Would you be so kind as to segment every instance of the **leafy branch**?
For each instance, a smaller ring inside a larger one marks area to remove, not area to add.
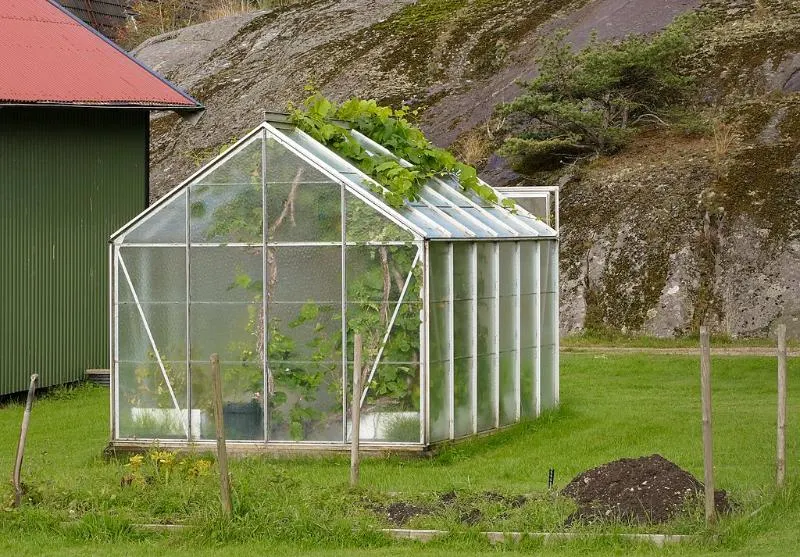
[[[493,190],[480,182],[475,168],[459,161],[448,151],[435,146],[427,139],[419,128],[409,122],[408,117],[418,114],[405,107],[397,109],[377,105],[376,101],[352,98],[340,105],[336,104],[317,92],[305,100],[301,107],[290,107],[292,122],[302,130],[352,163],[384,187],[386,191],[380,192],[391,206],[399,207],[407,200],[417,200],[424,185],[431,177],[452,175],[456,177],[465,191],[472,191],[487,202],[496,203],[500,202]],[[350,129],[358,131],[388,149],[394,156],[371,154],[351,135]],[[513,208],[513,201],[503,199],[502,206]],[[398,159],[406,160],[411,166],[405,166]]]

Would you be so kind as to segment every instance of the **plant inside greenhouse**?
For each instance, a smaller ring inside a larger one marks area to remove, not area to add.
[[[361,405],[360,438],[366,448],[423,450],[440,441],[466,437],[535,417],[558,402],[558,259],[556,231],[479,180],[473,170],[432,145],[405,119],[406,113],[355,100],[336,107],[318,95],[292,114],[263,123],[115,234],[111,242],[113,367],[112,414],[113,445],[135,447],[156,441],[165,446],[211,442],[214,438],[210,355],[220,355],[226,436],[233,447],[346,448],[350,438],[350,405]],[[361,369],[354,370],[354,335],[363,338]],[[351,400],[353,373],[359,374],[364,387],[359,400]]]

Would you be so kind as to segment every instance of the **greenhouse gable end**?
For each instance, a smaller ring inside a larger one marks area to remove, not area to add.
[[[396,209],[385,202],[379,185],[333,152],[289,124],[264,123],[112,236],[112,445],[137,449],[157,440],[163,446],[210,443],[214,440],[210,356],[218,353],[221,363],[226,437],[236,449],[344,449],[348,447],[355,333],[363,336],[364,358],[358,372],[362,378],[360,438],[366,449],[423,450],[440,441],[467,437],[535,417],[558,403],[558,243],[556,231],[521,209],[509,210],[463,190],[455,177],[431,178],[418,198]],[[383,147],[354,131],[353,136],[373,155],[389,154]]]

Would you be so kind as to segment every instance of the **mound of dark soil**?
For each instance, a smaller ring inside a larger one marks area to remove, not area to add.
[[[614,520],[639,523],[660,523],[668,521],[685,509],[690,502],[702,496],[703,485],[690,474],[660,455],[654,455],[632,459],[621,459],[581,473],[562,490],[560,494],[576,499],[579,509],[567,519],[567,526],[575,521],[592,522],[600,520]],[[715,501],[718,512],[730,511],[726,493],[721,490],[715,493]]]

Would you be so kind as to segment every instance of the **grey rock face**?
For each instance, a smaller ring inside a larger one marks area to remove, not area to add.
[[[263,110],[280,111],[307,96],[304,86],[315,83],[327,95],[339,100],[354,95],[428,104],[421,125],[438,144],[447,145],[464,132],[486,121],[497,104],[514,98],[518,79],[536,75],[535,59],[541,37],[563,27],[571,30],[568,40],[580,47],[596,27],[601,39],[660,30],[677,15],[700,4],[700,0],[661,1],[655,0],[573,0],[553,19],[534,26],[512,41],[503,40],[497,21],[482,22],[469,29],[447,28],[438,31],[428,52],[417,44],[431,37],[407,37],[393,18],[415,0],[319,0],[279,11],[258,11],[201,24],[147,41],[134,52],[138,58],[194,94],[208,109],[195,124],[168,113],[156,116],[152,123],[151,183],[154,199],[174,187],[225,144],[244,134],[261,121]],[[763,335],[778,321],[785,321],[800,336],[800,250],[796,232],[787,232],[779,243],[763,232],[769,224],[719,210],[730,192],[721,194],[720,204],[708,200],[718,179],[707,148],[695,146],[667,153],[656,147],[621,157],[610,166],[599,165],[562,188],[561,249],[562,331],[573,332],[592,327],[669,336],[690,331],[702,318],[730,336]],[[758,82],[775,91],[800,90],[800,54],[791,54],[758,68]],[[784,129],[792,114],[779,108],[753,132],[752,143],[771,149],[787,145]],[[496,156],[483,176],[497,186],[524,181]],[[483,40],[496,57],[484,75],[475,75],[468,54]],[[796,212],[800,186],[782,192],[787,213]],[[509,3],[508,19],[519,22],[529,17],[520,3]],[[783,173],[800,185],[800,153]],[[755,207],[764,193],[758,190],[752,198]]]
[[[777,250],[766,242],[768,231],[756,227],[746,219],[740,219],[730,230],[721,249],[720,271],[716,286],[723,300],[723,320],[719,328],[733,336],[767,336],[777,323],[786,323],[788,334],[794,338],[800,337],[800,299],[797,295],[800,290],[800,242],[794,239]]]

